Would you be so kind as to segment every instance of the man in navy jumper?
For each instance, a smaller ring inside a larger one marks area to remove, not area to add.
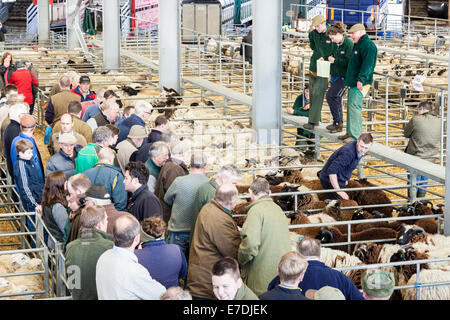
[[[298,285],[304,295],[308,289],[318,290],[325,286],[330,286],[339,289],[344,295],[346,300],[365,300],[362,294],[352,282],[349,278],[342,273],[327,266],[322,262],[320,260],[321,250],[319,241],[315,239],[304,237],[297,245],[297,252],[303,255],[308,260],[308,266],[302,280]],[[271,290],[281,283],[278,275],[269,283],[268,290]]]
[[[337,192],[326,193],[327,199],[340,199],[340,198],[348,200],[349,198],[347,193],[339,190],[347,185],[348,180],[350,179],[353,171],[357,166],[362,157],[368,152],[373,142],[373,136],[369,133],[364,133],[355,141],[349,142],[335,151],[330,157],[322,169],[319,173],[319,178],[324,189],[333,189]]]

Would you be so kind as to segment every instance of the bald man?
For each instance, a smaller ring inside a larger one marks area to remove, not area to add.
[[[66,113],[61,116],[60,123],[61,127],[61,131],[55,132],[52,136],[51,146],[49,146],[49,150],[51,154],[55,154],[59,152],[60,149],[59,140],[60,135],[64,133],[70,133],[74,135],[77,141],[75,146],[75,150],[78,151],[82,149],[83,147],[87,146],[87,142],[85,137],[75,131],[73,128],[74,125],[72,117],[69,113]]]
[[[237,201],[238,191],[234,185],[230,183],[225,183],[217,188],[215,196],[210,202],[203,206],[197,218],[190,248],[189,262],[187,284],[187,288],[194,298],[199,298],[212,300],[216,299],[213,292],[211,276],[211,270],[215,263],[227,256],[237,259],[238,249],[241,239],[237,225],[231,215]]]
[[[69,76],[62,76],[59,81],[59,85],[61,89],[61,92],[54,95],[49,99],[47,107],[45,113],[45,119],[48,124],[52,126],[60,119],[62,115],[68,112],[68,105],[70,101],[77,101],[81,102],[81,97],[70,90],[71,80]]]
[[[141,227],[137,219],[130,214],[125,214],[117,219],[114,224],[113,233],[114,247],[104,252],[100,257],[96,266],[96,280],[97,292],[99,300],[159,300],[160,296],[166,292],[165,287],[151,277],[147,269],[138,263],[138,258],[133,252],[140,242]]]

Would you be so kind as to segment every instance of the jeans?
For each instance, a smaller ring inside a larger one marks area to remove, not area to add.
[[[425,197],[426,193],[427,185],[428,177],[425,176],[417,175],[416,180],[416,185],[421,187],[424,189],[421,189],[417,188],[417,189],[416,198]],[[410,197],[410,191],[408,188],[408,197]],[[410,177],[410,176],[408,173],[408,181]]]
[[[338,79],[331,83],[330,87],[326,94],[326,99],[328,103],[333,119],[333,124],[336,125],[343,122],[342,96],[344,92],[344,77],[339,77]]]
[[[179,246],[181,250],[186,257],[187,261],[188,260],[189,254],[189,248],[190,232],[175,232],[169,231],[169,235],[167,239],[167,243],[171,244],[175,244]]]

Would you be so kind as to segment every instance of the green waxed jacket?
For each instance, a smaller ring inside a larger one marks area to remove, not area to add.
[[[290,240],[290,235],[288,227],[288,220],[280,207],[268,196],[264,196],[251,204],[247,207],[248,213],[242,228],[241,233],[242,242],[239,247],[238,256],[238,260],[241,266],[244,283],[258,296],[267,291],[268,285],[273,278],[277,275],[277,267],[281,257],[291,249]]]
[[[216,190],[219,186],[216,181],[215,178],[211,178],[208,182],[202,185],[197,191],[195,197],[193,210],[191,230],[190,235],[192,240],[192,235],[194,231],[196,221],[199,213],[203,206],[212,200],[215,196]]]
[[[333,50],[331,56],[333,56],[335,59],[334,63],[331,64],[330,71],[331,76],[345,77],[349,61],[353,51],[354,44],[352,40],[345,35],[342,44],[333,43]]]
[[[315,29],[309,33],[308,38],[309,36],[309,41],[310,47],[313,51],[313,55],[311,57],[309,70],[313,72],[317,72],[317,60],[322,57],[326,61],[331,54],[333,48],[333,44],[330,38],[326,34],[330,26],[327,24],[327,30],[322,33],[318,33]]]
[[[373,41],[369,39],[367,34],[360,38],[358,42],[354,45],[351,57],[348,65],[347,70],[345,77],[345,86],[353,87],[357,87],[357,82],[360,81],[363,85],[368,85],[372,84],[373,80],[373,74],[375,67],[377,59],[377,48]]]
[[[235,296],[234,300],[238,301],[239,300],[259,300],[259,298],[254,294],[252,290],[245,285],[245,283],[243,283],[241,287],[238,290]]]
[[[70,242],[67,246],[65,255],[66,259],[65,264],[69,283],[71,275],[74,279],[78,275],[82,277],[78,280],[80,287],[71,289],[72,298],[75,300],[96,300],[98,299],[96,287],[96,265],[99,258],[104,252],[114,247],[111,235],[96,229],[82,229],[80,231],[80,237],[77,239]],[[73,282],[76,284],[77,280]]]

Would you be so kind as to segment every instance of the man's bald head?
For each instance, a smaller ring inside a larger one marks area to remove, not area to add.
[[[113,228],[113,238],[115,246],[123,248],[129,248],[132,246],[136,236],[140,234],[140,225],[138,221],[135,217],[130,214],[126,214],[119,217],[115,222]]]
[[[66,76],[62,76],[59,81],[59,85],[61,89],[69,89],[70,87],[71,81],[70,77]]]
[[[61,130],[62,133],[72,133],[73,129],[73,120],[71,115],[67,113],[62,115],[60,120]]]
[[[226,183],[224,184],[219,186],[216,191],[214,199],[224,207],[231,210],[234,208],[237,199],[238,193],[237,189],[235,185],[231,183]]]

